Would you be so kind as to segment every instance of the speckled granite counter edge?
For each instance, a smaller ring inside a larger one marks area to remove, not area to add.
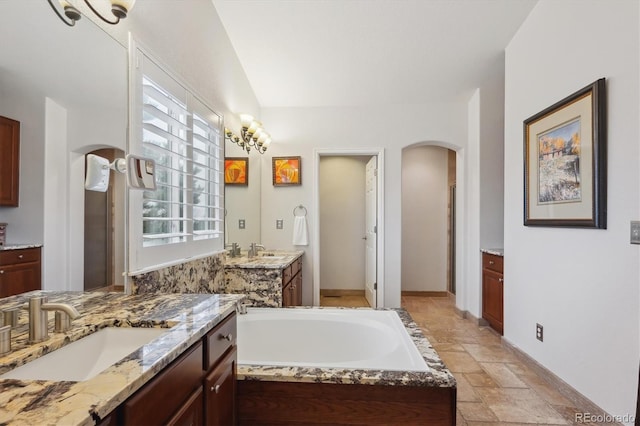
[[[282,269],[289,266],[300,257],[304,255],[305,252],[301,250],[297,251],[286,251],[268,250],[276,256],[286,256],[286,259],[269,259],[273,256],[263,255],[257,256],[253,258],[249,258],[245,255],[240,257],[232,258],[228,254],[223,268],[227,269]]]
[[[498,256],[504,256],[504,249],[498,248],[484,248],[480,250],[482,251],[480,252],[485,253],[492,254]]]
[[[75,306],[82,315],[73,322],[73,327],[70,333],[53,333],[48,341],[32,345],[26,344],[25,321],[20,321],[15,338],[14,351],[0,358],[0,369],[6,371],[45,354],[104,326],[146,326],[173,327],[164,334],[89,380],[79,382],[5,379],[0,381],[0,424],[55,424],[92,425],[107,415],[186,350],[235,309],[236,304],[244,296],[182,294],[178,295],[156,294],[130,296],[114,293],[37,292],[2,299],[4,307],[21,306],[30,295],[48,295],[50,301],[64,301]]]
[[[0,247],[0,251],[20,250],[24,249],[35,248],[40,248],[44,245],[40,244],[6,244],[1,246]]]
[[[424,336],[419,327],[404,309],[392,309],[397,312],[410,336],[429,368],[428,372],[408,371],[393,371],[377,370],[305,367],[284,367],[237,364],[237,380],[253,380],[287,382],[384,385],[393,386],[456,387],[456,380],[444,364],[430,343]],[[315,307],[304,307],[296,309],[323,309]]]

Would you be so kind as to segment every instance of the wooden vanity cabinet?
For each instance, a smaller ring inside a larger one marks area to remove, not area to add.
[[[157,424],[167,424],[170,420],[175,419],[177,413],[184,412],[190,404],[194,394],[202,390],[202,379],[204,374],[202,366],[203,354],[203,347],[202,342],[198,342],[138,391],[123,404],[123,424],[128,425]]]
[[[206,393],[205,398],[205,411],[206,425],[214,425],[221,426],[234,425],[237,423],[236,408],[236,376],[237,350],[234,345],[230,350],[209,374],[206,378],[204,388]]]
[[[302,306],[302,258],[300,257],[293,262],[293,263],[283,270],[282,303],[282,307],[295,306]]]
[[[20,122],[4,117],[0,116],[0,206],[18,207],[19,203],[19,166],[20,126]]]
[[[41,289],[41,250],[39,247],[26,249],[6,250],[0,251],[0,298],[15,295],[29,291]]]
[[[237,361],[236,330],[236,316],[235,311],[225,319],[155,377],[128,399],[117,409],[100,423],[106,425],[114,424],[113,419],[117,418],[116,424],[125,425],[157,424],[176,425],[236,425],[236,365]]]
[[[494,329],[502,335],[504,326],[503,313],[503,291],[504,287],[503,266],[503,257],[488,253],[483,253],[482,258],[483,267],[482,272],[482,316],[489,324]]]

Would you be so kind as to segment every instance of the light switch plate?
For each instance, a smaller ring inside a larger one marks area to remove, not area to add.
[[[276,229],[283,229],[283,219],[277,219],[276,222]]]
[[[630,243],[633,244],[640,244],[640,221],[631,221],[630,226]]]
[[[245,220],[243,219],[239,219],[239,229],[245,229]]]

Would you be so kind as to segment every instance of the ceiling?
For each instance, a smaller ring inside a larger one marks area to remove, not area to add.
[[[212,0],[261,106],[266,107],[362,106],[424,103],[466,100],[485,78],[504,69],[503,50],[538,0]]]

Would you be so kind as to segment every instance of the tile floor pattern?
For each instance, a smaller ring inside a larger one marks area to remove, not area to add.
[[[584,412],[532,371],[526,363],[501,344],[500,336],[487,327],[480,327],[459,316],[454,309],[453,302],[445,297],[402,296],[402,306],[409,312],[457,380],[457,425],[468,426],[483,426],[496,425],[509,426],[538,424],[543,425],[565,425],[574,423],[576,413]]]
[[[368,303],[364,296],[353,296],[349,295],[333,296],[326,296],[322,295],[320,299],[320,306],[329,307],[369,307]]]

